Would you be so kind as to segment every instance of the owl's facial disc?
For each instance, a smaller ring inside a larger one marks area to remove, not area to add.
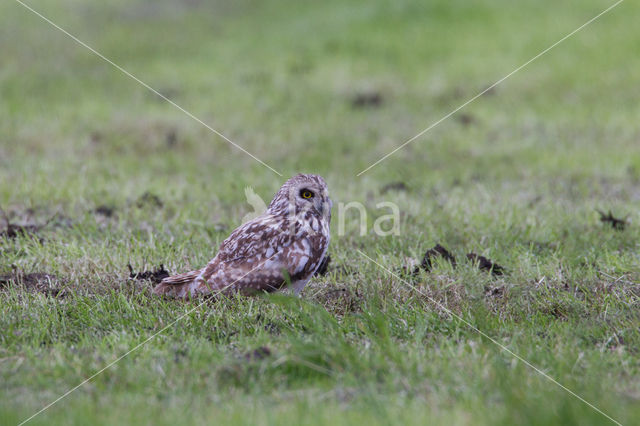
[[[330,219],[332,206],[332,202],[329,196],[327,189],[326,188],[321,191],[319,195],[315,201],[315,207],[318,212],[322,217]]]
[[[321,188],[316,185],[306,183],[297,188],[296,199],[296,204],[304,209],[314,209],[321,217],[330,214],[331,204],[326,190]]]

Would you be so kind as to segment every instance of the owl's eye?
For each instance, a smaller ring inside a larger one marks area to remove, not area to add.
[[[300,195],[302,198],[309,199],[313,197],[314,195],[315,194],[311,191],[307,189],[302,189],[300,193]]]

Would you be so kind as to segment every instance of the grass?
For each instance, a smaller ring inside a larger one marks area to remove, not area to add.
[[[29,2],[36,9],[284,174],[277,176],[14,2],[0,4],[0,204],[13,223],[47,225],[32,234],[0,239],[0,273],[49,273],[54,291],[7,282],[0,293],[0,423],[17,424],[160,330],[160,334],[32,420],[33,424],[139,423],[452,424],[605,424],[608,419],[512,357],[451,314],[448,309],[515,352],[619,422],[632,425],[640,416],[639,306],[640,104],[640,61],[634,29],[640,13],[637,3],[625,2],[361,177],[354,175],[612,4],[601,0],[555,2],[458,1],[242,2],[84,2],[68,0]],[[368,234],[359,236],[355,212],[346,217],[346,235],[337,235],[335,209],[329,273],[312,281],[299,299],[284,295],[232,299],[202,304],[158,300],[149,294],[153,283],[129,279],[128,263],[137,271],[164,264],[173,273],[202,266],[249,209],[243,195],[248,184],[267,200],[288,176],[303,170],[324,175],[335,202],[361,201],[369,212]],[[438,260],[431,271],[412,276],[401,271],[410,258],[416,260],[438,242],[458,257],[457,268]],[[375,206],[384,200],[396,203],[402,212],[401,236],[379,237],[372,232],[373,219],[388,212]],[[463,259],[472,250],[506,267],[507,274],[496,278]],[[600,222],[597,209],[628,219],[624,231]],[[379,94],[380,105],[355,107],[352,100],[362,94]],[[402,277],[393,277],[358,253],[359,249]],[[382,191],[384,185],[403,181],[407,190]],[[100,205],[114,211],[111,216],[95,212]]]

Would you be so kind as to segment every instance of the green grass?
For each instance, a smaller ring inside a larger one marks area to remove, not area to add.
[[[28,2],[36,9],[281,172],[280,178],[13,1],[0,4],[0,204],[14,223],[48,224],[35,235],[0,239],[0,272],[44,272],[55,275],[59,297],[7,283],[0,292],[0,424],[17,424],[180,317],[179,321],[32,420],[33,424],[141,423],[300,424],[606,424],[609,420],[487,340],[446,310],[465,319],[621,423],[634,424],[640,416],[640,227],[640,103],[640,43],[635,30],[640,13],[637,2],[625,2],[361,177],[357,173],[612,4],[606,1],[475,1],[175,2],[90,2],[68,0]],[[246,185],[268,200],[287,177],[300,171],[319,173],[327,179],[334,202],[362,201],[369,211],[368,235],[359,236],[355,212],[347,218],[347,235],[340,236],[333,221],[330,274],[312,281],[299,299],[284,295],[229,299],[202,304],[165,301],[150,296],[151,282],[129,280],[128,262],[138,271],[164,264],[172,273],[202,266],[249,209],[243,196]],[[417,260],[437,242],[449,248],[460,261],[456,269],[443,261],[415,277],[401,272],[409,257]],[[402,211],[401,236],[377,237],[371,230],[381,201],[394,201]],[[472,250],[505,266],[507,275],[494,278],[463,259]],[[596,208],[629,219],[623,232],[601,223]],[[379,107],[353,108],[352,99],[360,93],[380,93]],[[359,254],[358,249],[404,277],[396,279]],[[146,192],[157,195],[163,206],[138,202]],[[384,185],[404,181],[408,190],[381,192]],[[115,210],[111,218],[93,212],[102,204]],[[263,347],[270,353],[263,357],[246,356]]]

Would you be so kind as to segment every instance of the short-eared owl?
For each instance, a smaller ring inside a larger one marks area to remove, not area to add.
[[[166,278],[154,289],[154,294],[186,298],[203,295],[237,291],[247,294],[264,291],[269,292],[281,289],[290,283],[295,293],[299,293],[318,268],[325,256],[329,243],[329,230],[332,202],[329,197],[326,183],[320,175],[300,174],[287,180],[275,195],[265,213],[235,229],[227,239],[223,241],[216,256],[204,268]]]

